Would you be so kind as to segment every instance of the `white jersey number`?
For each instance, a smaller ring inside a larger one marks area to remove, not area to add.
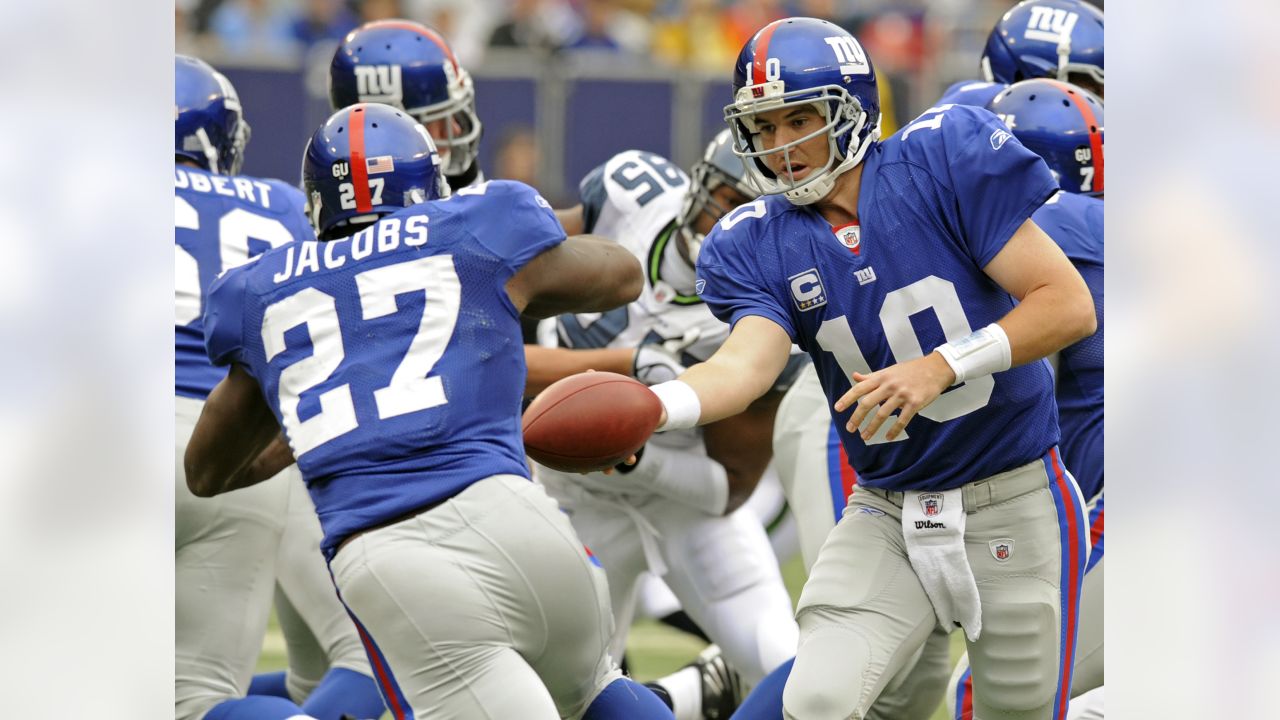
[[[925,356],[910,319],[912,315],[932,309],[937,317],[947,342],[955,342],[969,335],[972,331],[953,284],[937,276],[930,276],[887,294],[878,315],[895,361],[899,363]],[[945,393],[918,413],[939,423],[955,419],[986,406],[994,389],[994,377],[989,375],[967,381],[962,385]],[[851,377],[854,372],[869,374],[872,370],[854,337],[846,316],[824,320],[815,336],[819,346],[833,354],[845,375]],[[891,423],[885,423],[866,444],[882,443]],[[908,436],[904,433],[893,441],[904,440]],[[872,412],[864,424],[871,421]]]
[[[388,385],[373,392],[379,419],[386,419],[448,403],[440,377],[427,377],[444,353],[455,326],[460,307],[461,287],[451,255],[428,257],[369,270],[355,275],[364,320],[383,317],[397,312],[396,296],[421,291],[427,298],[417,332]],[[279,376],[278,399],[285,429],[297,457],[356,428],[358,424],[349,384],[344,384],[319,394],[320,412],[304,421],[297,414],[301,394],[328,380],[345,357],[335,299],[331,295],[309,287],[269,306],[263,315],[262,336],[268,362],[285,349],[285,332],[306,324],[314,349],[312,355],[283,368]]]
[[[235,208],[218,219],[219,244],[217,250],[219,264],[215,271],[215,276],[230,268],[245,264],[250,259],[249,238],[266,241],[274,248],[291,242],[294,238],[290,231],[277,219],[256,214],[242,208]],[[194,255],[175,242],[175,325],[187,325],[201,316],[202,291],[200,286],[198,265]],[[196,209],[184,198],[175,195],[175,229],[200,230],[200,218]]]

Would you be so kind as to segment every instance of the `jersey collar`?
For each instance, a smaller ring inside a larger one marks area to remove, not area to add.
[[[651,246],[647,264],[647,273],[650,287],[656,290],[660,282],[669,287],[671,286],[660,278],[660,267],[664,253],[674,234],[677,225],[674,220],[660,232]],[[690,305],[699,304],[703,302],[698,295],[682,295],[672,287],[673,296],[665,301],[678,305]]]

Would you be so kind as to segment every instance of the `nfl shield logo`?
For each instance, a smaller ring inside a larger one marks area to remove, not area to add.
[[[999,561],[1005,561],[1011,556],[1014,542],[1012,538],[1000,538],[990,542],[989,547],[994,558]]]
[[[924,515],[927,517],[933,517],[939,515],[941,511],[943,503],[943,496],[938,493],[928,493],[920,496],[920,501]]]

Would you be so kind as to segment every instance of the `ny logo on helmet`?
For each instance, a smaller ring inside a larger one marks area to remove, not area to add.
[[[1077,13],[1068,11],[1064,9],[1041,6],[1030,7],[1031,12],[1027,28],[1024,35],[1026,39],[1057,43],[1064,37],[1069,37],[1079,17]]]
[[[354,67],[357,83],[357,92],[361,102],[374,102],[399,104],[403,98],[401,75],[401,67],[397,65],[369,65]]]
[[[842,74],[866,74],[869,70],[865,54],[856,40],[850,36],[835,36],[825,38],[825,42],[831,47],[834,52]]]

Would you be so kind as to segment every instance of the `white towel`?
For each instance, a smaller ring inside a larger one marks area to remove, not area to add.
[[[949,631],[959,622],[971,642],[977,640],[981,631],[981,606],[975,580],[965,552],[965,515],[961,490],[957,488],[943,492],[904,492],[902,526],[909,560],[930,600],[940,625]]]

